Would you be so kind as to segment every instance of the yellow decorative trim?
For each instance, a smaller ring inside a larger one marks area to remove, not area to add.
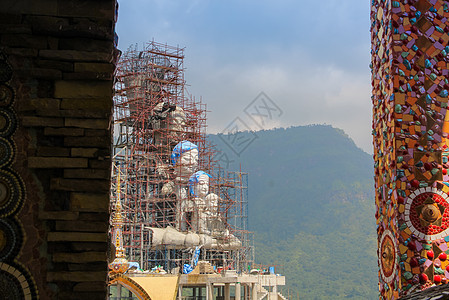
[[[129,290],[140,300],[152,300],[151,298],[145,290],[137,283],[125,275],[121,274],[118,274],[111,278],[109,285],[114,284],[119,284],[125,287]]]

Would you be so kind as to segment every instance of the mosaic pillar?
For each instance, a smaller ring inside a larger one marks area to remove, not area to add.
[[[371,0],[372,82],[373,122],[377,227],[378,237],[379,289],[381,299],[395,299],[435,285],[446,284],[449,278],[449,262],[447,258],[449,238],[449,177],[448,173],[449,139],[449,113],[447,109],[449,84],[448,80],[449,46],[449,9],[447,1],[435,0],[403,0],[399,1]]]

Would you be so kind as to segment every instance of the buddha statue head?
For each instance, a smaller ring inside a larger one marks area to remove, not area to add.
[[[172,164],[178,177],[182,179],[185,178],[185,181],[195,172],[198,166],[198,146],[194,144],[189,141],[182,141],[177,144],[174,148],[171,155]]]
[[[208,194],[209,192],[209,178],[212,176],[207,173],[203,171],[196,171],[189,179],[189,191],[190,195],[195,197],[204,199]]]

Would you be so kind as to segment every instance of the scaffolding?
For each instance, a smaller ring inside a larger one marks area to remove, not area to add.
[[[247,227],[247,174],[242,172],[226,172],[220,169],[213,160],[213,148],[206,143],[206,105],[185,93],[184,66],[184,49],[151,41],[140,51],[137,46],[130,47],[122,56],[117,67],[114,100],[114,134],[111,203],[120,200],[124,220],[123,233],[125,252],[128,260],[139,262],[142,269],[150,269],[159,265],[169,272],[191,262],[194,250],[201,248],[200,259],[207,260],[218,269],[233,269],[245,271],[254,263],[253,238]],[[121,180],[116,181],[119,173]],[[120,186],[117,190],[117,181]]]

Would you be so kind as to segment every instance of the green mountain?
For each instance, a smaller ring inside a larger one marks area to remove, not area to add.
[[[233,135],[209,135],[208,140],[222,151],[220,165],[230,170],[238,170],[241,164],[242,170],[249,173],[249,229],[255,232],[256,262],[265,265],[279,265],[275,271],[287,276],[287,285],[283,290],[284,295],[290,294],[290,299],[322,299],[377,299],[377,250],[374,198],[372,157],[360,149],[342,130],[323,125],[313,125],[252,132],[243,132]]]

